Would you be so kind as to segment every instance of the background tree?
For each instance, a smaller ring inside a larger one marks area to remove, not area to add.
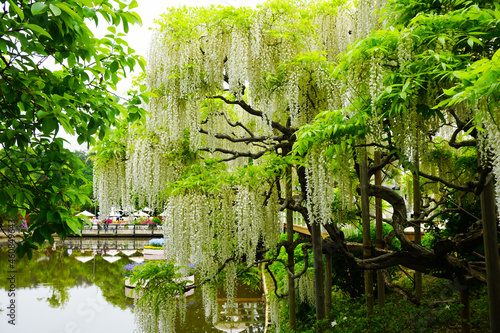
[[[129,25],[141,22],[137,14],[127,10],[135,7],[137,2],[77,0],[60,1],[17,1],[9,0],[2,3],[0,24],[0,144],[0,214],[4,220],[12,219],[19,213],[29,216],[31,224],[18,248],[18,254],[31,256],[31,249],[46,240],[53,241],[51,234],[56,233],[62,238],[70,234],[77,234],[84,221],[74,216],[73,205],[82,206],[89,202],[88,196],[80,191],[80,185],[82,162],[72,153],[63,147],[63,140],[57,136],[61,129],[78,137],[78,143],[94,143],[94,135],[103,138],[119,117],[135,120],[141,116],[140,103],[145,96],[134,95],[122,105],[118,97],[110,92],[121,78],[137,64],[144,66],[144,61],[133,53],[116,29],[121,26],[126,33]],[[101,38],[96,38],[86,24],[93,21],[96,25],[103,20],[109,25],[108,34]]]

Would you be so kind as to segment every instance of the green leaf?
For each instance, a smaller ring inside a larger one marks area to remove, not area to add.
[[[22,10],[11,0],[8,0],[9,4],[9,7],[12,8],[21,19],[22,20],[24,20],[24,14]]]
[[[81,231],[80,228],[82,223],[79,223],[79,220],[75,217],[71,217],[66,220],[67,224],[72,231],[76,234],[81,235]]]
[[[79,2],[88,7],[93,7],[93,4],[91,0],[78,0]]]
[[[130,4],[129,5],[129,9],[132,9],[138,7],[137,1],[136,0],[132,0]]]
[[[500,49],[498,49],[494,54],[492,57],[492,60],[495,61],[499,61],[500,59]]]
[[[33,15],[37,15],[41,13],[46,11],[47,5],[44,5],[46,4],[39,2],[35,2],[31,7],[31,12]]]
[[[80,16],[73,10],[68,6],[62,3],[56,3],[55,5],[58,7],[73,18],[74,19],[80,21],[82,20]]]
[[[49,7],[51,11],[54,15],[55,16],[59,16],[61,14],[61,10],[56,6],[52,4],[50,4]]]
[[[117,61],[113,61],[110,66],[110,70],[113,74],[114,73],[118,70],[119,64]]]
[[[33,24],[22,24],[22,26],[35,32],[37,32],[51,39],[52,39],[52,36],[42,28],[40,26]]]
[[[41,110],[37,112],[37,117],[40,119],[42,119],[47,117],[51,114],[45,111],[44,111]]]

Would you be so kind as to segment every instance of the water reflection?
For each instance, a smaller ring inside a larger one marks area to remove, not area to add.
[[[126,297],[124,292],[123,267],[128,264],[143,261],[141,253],[137,251],[147,245],[148,239],[104,239],[79,239],[56,243],[54,247],[49,246],[39,251],[34,252],[32,260],[17,258],[15,265],[17,317],[16,326],[8,325],[5,309],[10,300],[8,293],[10,283],[7,279],[9,270],[7,247],[0,247],[0,332],[39,332],[43,333],[88,332],[111,332],[130,333],[134,332],[133,299]],[[208,332],[263,332],[264,310],[261,291],[256,291],[240,285],[237,290],[237,308],[233,314],[226,311],[224,298],[219,299],[219,316],[215,328],[210,319],[206,322],[201,299],[197,293],[189,297],[187,315],[185,323],[178,323],[177,333]]]

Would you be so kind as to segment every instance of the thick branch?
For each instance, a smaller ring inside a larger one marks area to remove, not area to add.
[[[459,185],[449,182],[442,178],[419,171],[419,176],[433,181],[438,182],[450,188],[466,192],[470,192],[474,191],[477,187],[478,186],[478,182],[469,182],[465,185]]]
[[[458,127],[453,133],[448,143],[451,147],[456,148],[467,147],[467,146],[471,147],[475,147],[477,145],[477,141],[475,140],[466,140],[458,142],[456,141],[457,137],[457,136],[462,130],[462,128]]]
[[[240,127],[244,129],[251,137],[254,137],[254,135],[245,125],[238,121],[233,123],[226,114],[224,111],[223,114],[228,124],[232,127]]]
[[[276,141],[280,141],[285,140],[285,136],[279,136],[269,137],[265,136],[257,137],[251,136],[253,137],[244,137],[240,138],[229,136],[231,135],[223,134],[213,134],[214,137],[218,139],[222,139],[227,140],[233,142],[242,142],[246,143],[259,142],[265,142],[269,140],[270,139]],[[210,135],[207,130],[201,129],[198,131],[203,134]]]
[[[392,217],[392,221],[389,222],[393,228],[396,234],[396,236],[400,241],[403,249],[408,251],[429,252],[429,250],[419,245],[417,245],[410,241],[405,235],[402,227],[404,227],[408,224],[407,217],[406,203],[402,197],[394,191],[384,186],[376,185],[368,185],[368,195],[380,198],[392,205],[394,211]]]
[[[224,161],[228,161],[236,159],[240,157],[249,157],[253,159],[257,159],[263,156],[266,152],[272,150],[270,149],[264,150],[260,152],[256,153],[245,152],[241,152],[220,148],[208,149],[210,148],[200,148],[201,151],[211,152],[216,151],[226,154],[228,154],[232,155],[232,157],[221,160]]]
[[[242,100],[232,101],[223,96],[219,95],[215,95],[217,96],[209,96],[206,98],[219,99],[223,101],[227,104],[236,105],[238,105],[243,109],[250,114],[255,116],[262,117],[264,112],[257,110],[254,109],[244,101]],[[277,122],[273,121],[271,121],[271,125],[273,128],[278,130],[284,134],[288,136],[292,135],[295,131],[296,130],[292,128],[288,128]]]

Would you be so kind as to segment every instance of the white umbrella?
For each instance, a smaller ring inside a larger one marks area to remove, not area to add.
[[[108,250],[106,253],[112,256],[114,256],[118,254],[120,252],[116,250]]]
[[[122,250],[121,252],[128,257],[137,252],[137,250]]]
[[[137,212],[133,214],[135,216],[142,217],[146,217],[150,216],[146,213],[142,212]]]
[[[91,256],[77,256],[79,257],[74,257],[78,260],[83,263],[85,263],[93,259],[95,257]]]
[[[103,259],[111,263],[113,263],[121,259],[121,257],[103,257]]]
[[[144,262],[144,258],[142,257],[130,257],[129,259],[137,263],[141,263]]]
[[[83,215],[87,217],[95,217],[95,215],[90,212],[86,211],[83,211],[77,214],[76,215],[76,216]]]

